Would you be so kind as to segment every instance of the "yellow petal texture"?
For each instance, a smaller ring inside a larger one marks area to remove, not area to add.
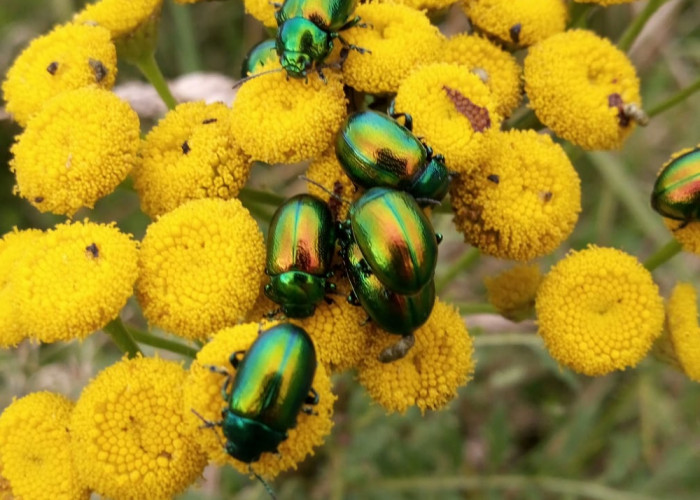
[[[34,240],[31,248],[27,248],[22,266],[15,269],[14,277],[14,291],[21,327],[27,335],[42,342],[67,341],[76,338],[84,338],[105,325],[117,316],[131,294],[137,275],[137,243],[128,235],[119,231],[115,225],[98,224],[87,221],[61,224]]]
[[[187,375],[179,363],[159,359],[138,357],[130,360],[124,359],[103,370],[84,389],[74,409],[70,424],[73,457],[78,474],[82,482],[101,495],[116,499],[169,499],[189,486],[200,476],[206,463],[206,456],[200,449],[184,419],[183,385]]]
[[[535,296],[543,277],[538,265],[517,265],[494,276],[484,278],[489,302],[496,307],[504,317],[516,321],[524,319],[534,313]]]
[[[14,401],[5,409],[0,417],[0,468],[2,475],[9,483],[15,499],[45,499],[68,500],[88,499],[91,495],[85,484],[78,480],[75,470],[72,465],[70,445],[71,437],[68,427],[74,403],[61,395],[48,392],[35,392]]]
[[[49,99],[63,92],[87,86],[95,86],[110,90],[114,84],[117,72],[117,59],[115,46],[111,41],[109,31],[101,27],[83,25],[67,24],[56,28],[49,33],[35,39],[17,58],[8,72],[2,88],[8,111],[21,126],[26,126],[30,118],[40,110]]]
[[[684,221],[676,220],[667,218],[663,218],[663,221],[667,228],[671,231],[673,236],[681,245],[684,251],[700,255],[700,223],[697,221],[689,222],[685,227],[681,227],[684,223]]]
[[[465,12],[477,29],[498,39],[505,44],[526,47],[545,39],[557,33],[564,31],[567,19],[567,6],[563,0],[464,0],[464,8]]]
[[[553,142],[550,137],[531,131],[512,131],[497,134],[489,144],[487,159],[472,171],[458,175],[451,184],[451,197],[455,215],[454,219],[456,226],[465,236],[465,241],[489,255],[524,262],[552,253],[572,232],[581,210],[580,180],[571,163],[561,147]]]
[[[443,38],[437,27],[433,26],[424,13],[404,5],[390,4],[365,3],[358,6],[356,13],[368,27],[354,27],[343,33],[348,42],[372,52],[361,54],[353,49],[349,54],[343,66],[343,74],[346,84],[359,91],[376,94],[396,92],[400,84],[414,68],[434,62],[442,44]]]
[[[224,368],[233,375],[235,371],[229,362],[229,357],[233,352],[248,349],[258,335],[260,325],[256,323],[246,323],[222,330],[215,335],[210,342],[203,347],[197,355],[197,359],[192,363],[184,389],[185,395],[185,408],[190,428],[197,432],[196,436],[202,447],[215,463],[231,465],[244,474],[248,474],[248,464],[236,460],[227,454],[220,444],[226,440],[219,427],[213,429],[201,429],[202,421],[190,411],[194,409],[209,421],[219,421],[226,404],[220,393],[225,377],[210,370],[207,366],[218,366]],[[336,398],[331,391],[330,379],[323,365],[318,363],[312,387],[319,393],[319,404],[314,407],[314,414],[299,413],[296,427],[288,431],[288,438],[278,446],[279,455],[271,453],[263,453],[257,462],[252,463],[252,469],[258,474],[268,478],[273,478],[281,472],[290,469],[296,469],[297,465],[309,455],[313,455],[314,449],[323,444],[325,438],[330,432],[333,424],[332,417],[333,404]]]
[[[592,246],[579,252],[572,252],[554,266],[545,277],[537,293],[536,310],[540,333],[551,356],[560,363],[579,373],[596,376],[635,366],[645,357],[654,341],[661,333],[664,316],[663,302],[649,272],[634,257],[616,249]]]
[[[629,59],[608,40],[586,30],[570,30],[547,39],[531,48],[524,62],[525,90],[530,100],[530,105],[539,120],[559,136],[588,150],[619,148],[636,125],[622,110],[627,104],[641,108],[640,86],[635,69]]]
[[[31,249],[41,240],[42,231],[34,229],[20,231],[16,229],[4,235],[0,243],[0,347],[4,348],[16,345],[25,338],[26,333],[21,324],[21,318],[17,300],[17,281],[15,277],[17,270],[33,263],[26,256],[31,253]]]
[[[698,322],[697,293],[690,283],[680,283],[675,286],[666,306],[668,332],[677,358],[687,376],[694,381],[700,382],[700,329]]]
[[[313,183],[307,183],[308,187],[309,193],[315,195],[328,202],[335,219],[340,220],[346,220],[350,205],[332,197],[328,192],[329,191],[334,193],[338,196],[345,200],[352,201],[355,196],[359,194],[352,182],[346,174],[337,159],[334,146],[313,160],[306,172],[306,177],[323,186],[325,190]]]
[[[277,23],[275,17],[275,8],[272,1],[264,0],[244,0],[245,12],[261,22],[268,28],[277,28]]]
[[[15,191],[42,212],[50,212],[72,216],[81,207],[92,207],[97,200],[113,191],[126,176],[136,162],[140,139],[139,118],[128,104],[109,91],[96,88],[83,88],[62,93],[47,103],[34,117],[12,147],[13,158],[9,164],[16,176],[17,184]]]
[[[390,363],[381,363],[377,358],[380,352],[400,340],[399,336],[385,333],[377,328],[366,354],[358,368],[358,379],[372,398],[389,412],[403,412],[412,406],[417,406],[422,412],[441,409],[457,395],[457,389],[471,379],[474,370],[473,349],[472,340],[462,319],[455,308],[437,300],[428,321],[415,332],[415,344],[408,352],[405,357]]]
[[[139,256],[139,278],[137,282],[137,296],[148,322],[185,338],[206,339],[215,331],[242,320],[255,303],[262,279],[265,261],[265,248],[262,235],[255,221],[236,198],[228,201],[212,198],[191,201],[166,214],[148,227]]]
[[[133,171],[134,186],[139,194],[143,211],[152,217],[164,214],[189,200],[207,197],[227,199],[235,197],[248,179],[250,162],[239,148],[231,131],[231,110],[222,103],[207,104],[203,102],[187,102],[179,105],[167,114],[148,134],[141,150],[142,160]]]
[[[501,117],[496,111],[496,103],[490,90],[478,77],[463,66],[441,63],[422,67],[411,74],[401,85],[396,96],[395,107],[396,111],[411,114],[413,118],[413,131],[415,135],[423,138],[436,152],[444,155],[449,168],[463,172],[469,171],[485,158],[488,139],[500,127]]]
[[[278,163],[294,163],[317,156],[330,147],[346,115],[346,102],[342,83],[338,74],[325,70],[327,83],[323,82],[314,71],[309,77],[307,83],[302,79],[287,78],[286,72],[282,71],[256,78],[243,84],[237,93],[233,104],[232,131],[242,150],[253,159],[271,164]]]
[[[100,0],[94,3],[89,4],[81,11],[74,16],[74,23],[95,23],[108,29],[112,34],[113,39],[123,38],[127,37],[143,26],[148,24],[160,16],[162,0],[130,0],[126,3],[122,0]]]
[[[440,62],[458,64],[466,67],[480,78],[492,92],[496,105],[496,110],[500,116],[507,117],[519,105],[522,98],[521,77],[522,70],[520,66],[512,55],[486,39],[475,35],[460,34],[451,38],[444,43],[440,54]]]

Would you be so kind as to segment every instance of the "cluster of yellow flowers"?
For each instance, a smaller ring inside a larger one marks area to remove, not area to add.
[[[304,328],[314,342],[318,363],[313,385],[320,398],[313,414],[301,413],[278,450],[248,465],[227,455],[218,421],[226,402],[221,394],[223,378],[210,367],[228,367],[231,353],[248,350],[277,306],[265,297],[265,241],[257,222],[237,198],[248,179],[253,163],[286,164],[308,161],[309,191],[333,203],[330,191],[349,199],[356,191],[335,157],[334,140],[349,111],[364,102],[383,103],[390,94],[396,112],[413,116],[413,132],[444,157],[454,177],[449,191],[455,226],[480,253],[522,264],[486,282],[489,299],[503,316],[517,321],[536,314],[539,332],[554,360],[580,374],[601,375],[637,365],[660,337],[672,343],[672,350],[689,377],[700,381],[700,340],[695,292],[690,285],[679,285],[668,302],[667,311],[650,273],[634,257],[616,249],[594,247],[570,253],[543,276],[534,259],[554,253],[572,233],[581,211],[580,178],[555,135],[584,149],[618,149],[642,118],[639,80],[626,54],[590,30],[565,30],[569,11],[564,0],[464,0],[463,7],[476,32],[446,39],[422,9],[438,10],[452,2],[361,3],[354,13],[365,23],[342,32],[344,42],[367,50],[331,55],[331,63],[304,79],[291,78],[274,62],[275,72],[256,76],[241,87],[233,104],[193,102],[176,105],[141,139],[139,118],[129,105],[112,93],[118,56],[142,66],[152,59],[162,0],[99,0],[33,43],[17,58],[2,86],[8,110],[24,128],[12,149],[17,193],[39,210],[72,217],[81,207],[91,208],[130,175],[144,212],[153,219],[140,243],[111,224],[67,221],[48,231],[14,230],[0,239],[0,346],[11,347],[28,338],[42,343],[80,339],[114,324],[133,291],[148,324],[193,342],[205,342],[187,370],[177,362],[142,357],[125,328],[119,337],[130,356],[98,373],[74,403],[55,393],[34,393],[14,401],[0,416],[0,472],[15,496],[28,499],[49,497],[88,498],[91,491],[112,498],[170,498],[196,481],[209,460],[268,478],[294,467],[323,443],[333,424],[333,374],[352,368],[370,396],[388,412],[443,409],[474,373],[473,342],[457,309],[438,299],[428,321],[415,332],[415,345],[404,358],[385,365],[377,356],[397,339],[366,320],[364,311],[340,299],[319,304],[313,317],[290,321]],[[523,100],[523,90],[536,117],[552,134],[503,128]],[[267,26],[276,26],[274,5],[264,0],[245,0],[246,10]],[[528,49],[522,67],[511,51]],[[338,278],[338,293],[348,295],[350,284]],[[346,218],[347,206],[340,204],[337,217]]]

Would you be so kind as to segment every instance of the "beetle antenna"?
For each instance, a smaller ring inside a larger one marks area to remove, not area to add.
[[[255,78],[268,74],[283,71],[283,68],[278,68],[266,71],[259,73],[254,74],[239,80],[234,84],[232,88],[234,89],[239,87],[245,83]]]
[[[251,474],[256,477],[256,478],[264,487],[267,492],[273,500],[276,500],[277,498],[274,492],[269,484],[259,475],[252,469],[252,465],[250,463],[248,469],[248,470],[250,474]]]
[[[221,437],[214,427],[221,426],[221,423],[214,422],[207,420],[193,408],[191,408],[192,413],[193,413],[199,418],[203,421],[204,425],[199,428],[211,428],[214,432],[217,437],[222,448],[226,449],[225,443],[223,442]]]
[[[341,197],[318,182],[303,175],[300,175],[298,178],[311,184],[316,186],[321,189],[333,198],[343,203],[350,205],[352,202],[345,199]]]

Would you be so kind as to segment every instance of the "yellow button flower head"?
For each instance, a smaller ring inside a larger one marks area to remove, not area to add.
[[[74,23],[95,23],[108,29],[111,33],[113,39],[124,39],[134,35],[139,30],[152,23],[159,18],[163,0],[130,0],[127,4],[122,0],[100,0],[94,3],[89,4],[81,11],[74,16]]]
[[[530,316],[534,311],[536,293],[543,277],[538,265],[517,265],[495,276],[484,278],[489,302],[496,307],[503,316],[513,321],[520,321]]]
[[[435,62],[443,40],[438,28],[432,25],[425,14],[408,6],[396,4],[365,3],[358,6],[356,12],[369,27],[355,27],[342,34],[349,42],[372,52],[362,54],[351,50],[343,66],[343,74],[345,83],[357,90],[374,94],[395,93],[402,82],[415,67]]]
[[[222,103],[208,104],[201,102],[188,102],[178,106],[167,114],[148,134],[141,150],[143,161],[133,170],[134,186],[140,196],[143,211],[152,217],[161,215],[192,199],[207,197],[230,198],[235,197],[248,179],[250,162],[238,147],[231,130],[231,110]]]
[[[207,461],[185,421],[183,391],[186,373],[178,363],[158,359],[138,357],[130,360],[125,359],[103,370],[84,389],[74,409],[70,425],[74,461],[80,480],[100,495],[117,499],[167,499],[184,490],[200,476]]]
[[[275,7],[272,2],[265,0],[244,0],[245,12],[261,22],[268,28],[277,28],[277,23],[275,17]]]
[[[485,157],[488,138],[500,128],[501,117],[496,110],[496,104],[490,90],[478,77],[463,66],[442,63],[422,67],[410,75],[401,85],[396,96],[395,105],[396,111],[412,114],[415,135],[422,137],[436,152],[444,155],[449,168],[462,172],[466,172],[475,167]]]
[[[634,67],[625,54],[619,50],[609,41],[587,30],[570,30],[554,36],[531,48],[524,62],[525,90],[530,100],[530,105],[541,122],[561,137],[589,150],[619,148],[634,128],[634,115],[641,109],[640,85]]]
[[[572,233],[580,212],[580,180],[564,151],[546,135],[538,134],[532,130],[520,131],[513,130],[495,135],[489,145],[487,159],[469,173],[461,173],[451,184],[451,197],[455,214],[454,220],[457,228],[464,233],[466,241],[488,255],[524,262],[551,253]]]
[[[521,47],[526,47],[543,40],[557,33],[564,31],[567,19],[567,6],[563,0],[464,0],[464,8],[465,12],[477,29],[497,39],[506,44]]]
[[[358,368],[358,378],[371,397],[389,412],[403,412],[411,406],[417,406],[423,412],[442,408],[457,395],[457,388],[467,383],[470,379],[474,370],[473,349],[472,341],[462,319],[456,309],[438,300],[427,322],[415,332],[415,345],[410,349],[405,357],[390,363],[381,363],[377,358],[380,352],[396,342],[398,337],[376,330],[376,334],[372,337],[363,362]]]
[[[90,493],[85,484],[79,481],[72,465],[70,448],[71,436],[68,427],[74,403],[61,395],[48,392],[36,392],[15,401],[4,410],[0,418],[0,469],[4,478],[8,481],[15,498],[34,499],[54,498],[59,499],[89,499]]]
[[[212,340],[199,351],[197,358],[192,364],[184,387],[185,399],[185,410],[188,415],[188,423],[202,447],[216,463],[231,465],[243,473],[248,474],[248,464],[237,460],[228,455],[221,445],[225,440],[220,427],[215,428],[215,432],[210,429],[201,429],[202,422],[191,410],[195,410],[206,419],[212,421],[221,421],[221,411],[227,406],[220,393],[225,377],[211,371],[207,366],[219,366],[234,374],[229,358],[233,352],[248,349],[258,335],[260,325],[256,323],[246,323],[222,330],[215,335]],[[252,464],[252,469],[258,474],[267,478],[274,478],[280,472],[294,468],[307,456],[314,453],[314,449],[322,444],[332,427],[332,408],[336,398],[331,391],[330,379],[323,365],[318,363],[312,387],[319,393],[319,404],[314,407],[315,414],[311,415],[302,412],[298,415],[296,427],[289,430],[287,439],[281,443],[278,449],[279,455],[264,452],[258,461]]]
[[[312,183],[308,183],[308,187],[309,193],[315,195],[328,202],[332,212],[337,220],[345,220],[348,214],[349,204],[340,201],[330,196],[329,191],[334,193],[344,199],[349,201],[353,199],[358,193],[352,182],[346,174],[337,159],[335,152],[335,145],[320,156],[315,159],[310,165],[305,176],[326,188],[325,190]]]
[[[82,207],[92,207],[97,200],[113,191],[126,176],[136,162],[139,145],[139,118],[128,104],[109,91],[97,88],[82,88],[62,93],[49,101],[33,118],[12,148],[13,158],[9,164],[16,176],[17,184],[15,191],[42,212],[52,212],[71,216]]]
[[[44,342],[66,341],[75,338],[84,338],[100,328],[116,317],[132,293],[137,274],[137,244],[130,236],[119,231],[113,224],[109,225],[92,223],[87,221],[61,224],[39,238],[35,237],[32,248],[28,250],[23,265],[14,271],[14,291],[22,327],[29,336]]]
[[[288,79],[284,71],[259,77],[243,84],[237,94],[233,104],[232,131],[243,151],[253,159],[271,164],[278,163],[294,163],[317,156],[330,147],[346,115],[346,101],[341,80],[337,73],[325,70],[326,84],[314,73],[309,75],[308,84],[302,79]]]
[[[21,126],[25,127],[31,116],[38,112],[48,100],[62,92],[88,86],[96,86],[110,90],[114,84],[117,72],[117,62],[116,49],[111,41],[109,31],[101,27],[81,25],[67,24],[56,28],[48,34],[35,39],[17,58],[8,72],[2,88],[7,105],[7,109]]]
[[[475,35],[459,34],[446,41],[443,45],[440,55],[440,62],[452,63],[466,66],[484,82],[491,91],[496,102],[496,110],[501,116],[506,117],[519,105],[522,98],[521,67],[512,55],[486,39]]]
[[[617,249],[592,247],[579,252],[573,252],[556,264],[544,278],[536,296],[536,309],[540,333],[551,356],[560,363],[579,373],[595,376],[635,366],[645,357],[654,341],[661,333],[664,317],[663,302],[649,272],[633,257]]]
[[[21,318],[16,295],[16,270],[28,265],[34,265],[26,257],[37,244],[43,234],[40,230],[31,229],[22,231],[15,230],[5,234],[0,242],[0,347],[4,348],[16,345],[24,339],[27,334],[20,324]]]
[[[236,198],[228,201],[212,198],[191,201],[166,214],[149,226],[142,243],[139,258],[140,274],[137,283],[137,297],[150,324],[187,338],[205,339],[219,329],[242,320],[255,303],[263,275],[265,260],[265,248],[262,235],[255,221]]]
[[[697,293],[690,283],[679,283],[673,290],[666,307],[667,315],[667,326],[674,353],[682,369],[691,380],[700,382],[700,329],[698,322]]]

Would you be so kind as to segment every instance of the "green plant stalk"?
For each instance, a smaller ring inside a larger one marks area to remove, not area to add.
[[[643,265],[647,270],[652,271],[654,270],[662,264],[669,260],[682,250],[682,245],[674,238],[673,238],[659,249],[646,260]]]
[[[170,111],[176,107],[177,103],[170,91],[161,71],[156,61],[154,53],[146,53],[134,62],[140,71],[156,90],[159,95]]]
[[[543,126],[539,120],[532,109],[527,109],[524,113],[510,123],[507,127],[509,129],[519,129],[517,130],[531,129],[540,130]]]
[[[198,350],[179,342],[167,339],[145,332],[129,328],[128,330],[136,342],[161,349],[174,353],[183,355],[193,359],[196,357]]]
[[[453,305],[458,308],[459,312],[463,315],[478,314],[488,313],[493,314],[498,314],[499,312],[497,308],[491,304],[487,303],[479,303],[453,302]]]
[[[285,201],[285,197],[276,194],[271,192],[256,190],[248,188],[243,188],[239,191],[238,198],[244,203],[251,202],[261,204],[276,206],[276,207],[280,205]]]
[[[624,52],[628,51],[650,18],[667,0],[649,0],[648,2],[642,11],[632,22],[621,36],[618,42],[618,48]]]
[[[179,67],[182,73],[190,73],[199,71],[201,68],[201,60],[196,45],[195,34],[190,12],[186,6],[170,3],[170,7],[177,35],[174,41]]]
[[[588,4],[584,4],[574,3],[571,8],[571,22],[569,25],[568,29],[575,29],[577,28],[584,29],[587,27],[589,15],[594,11],[594,7],[599,7],[596,5]]]
[[[480,256],[480,251],[475,247],[471,247],[468,251],[463,254],[461,258],[454,263],[440,278],[435,280],[436,290],[436,294],[440,294],[460,273],[468,269],[477,262]]]
[[[659,114],[667,110],[684,101],[687,97],[700,90],[700,78],[689,86],[681,90],[672,96],[651,108],[647,113],[650,118]]]
[[[109,335],[121,351],[128,355],[129,358],[133,358],[142,353],[139,347],[132,337],[131,335],[124,325],[119,317],[117,317],[102,328]]]

